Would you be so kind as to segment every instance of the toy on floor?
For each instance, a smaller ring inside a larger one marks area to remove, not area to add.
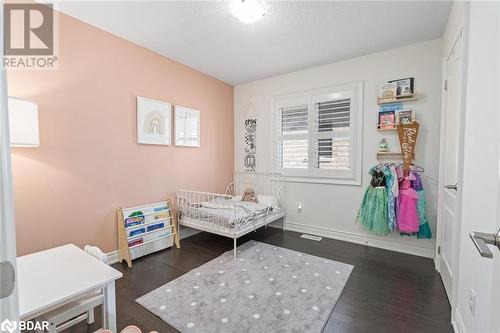
[[[253,188],[246,188],[242,196],[241,201],[251,202],[258,203],[258,199]]]
[[[128,326],[121,331],[120,333],[142,333],[142,332],[138,327],[131,325],[132,326]],[[115,333],[109,330],[104,330],[102,329],[95,332],[96,333]],[[159,333],[156,331],[151,331],[148,333]]]

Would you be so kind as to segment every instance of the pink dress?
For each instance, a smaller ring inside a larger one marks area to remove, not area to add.
[[[419,231],[419,217],[417,211],[417,202],[419,197],[417,193],[411,186],[411,181],[414,180],[414,176],[410,173],[411,174],[407,176],[402,178],[399,185],[399,203],[397,221],[399,231],[405,233],[414,233]]]

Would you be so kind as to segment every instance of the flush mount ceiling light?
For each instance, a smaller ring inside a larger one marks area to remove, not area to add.
[[[249,24],[254,23],[260,19],[265,15],[265,9],[259,1],[253,0],[242,0],[236,2],[233,7],[232,13],[235,18],[241,22]]]

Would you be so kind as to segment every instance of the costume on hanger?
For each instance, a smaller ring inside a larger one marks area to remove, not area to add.
[[[406,176],[401,166],[396,167],[394,164],[379,164],[369,169],[369,174],[372,176],[370,184],[365,192],[356,220],[365,231],[378,235],[387,235],[394,230],[400,231],[401,235],[415,235],[419,238],[432,238],[432,233],[426,215],[426,202],[422,182],[420,176],[417,172],[418,167],[412,166]]]
[[[399,188],[398,209],[398,230],[403,233],[414,233],[419,231],[419,219],[417,209],[418,194],[412,187],[412,181],[416,179],[411,171],[407,176],[403,174],[402,170],[398,169]]]
[[[415,180],[413,180],[412,185],[413,188],[416,192],[418,196],[417,206],[417,210],[419,218],[419,228],[417,238],[432,238],[432,233],[427,219],[426,212],[426,202],[425,198],[424,191],[421,179],[418,173],[414,172]]]
[[[372,177],[370,184],[365,193],[356,219],[360,224],[364,230],[379,235],[387,235],[391,231],[388,226],[387,221],[387,210],[388,206],[386,183],[386,178],[388,175],[386,168],[380,168],[378,165],[370,169],[369,173]]]
[[[386,181],[387,199],[388,197],[387,203],[388,209],[387,208],[388,215],[387,213],[388,223],[388,227],[392,232],[396,227],[396,213],[395,209],[396,199],[398,197],[399,193],[398,179],[395,165],[384,166],[388,169],[387,171],[388,175]]]

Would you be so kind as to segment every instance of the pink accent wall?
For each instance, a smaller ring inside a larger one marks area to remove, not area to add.
[[[233,168],[233,87],[174,61],[75,19],[60,14],[60,62],[58,71],[12,71],[8,73],[9,95],[24,98],[37,103],[39,107],[40,137],[41,148],[13,148],[12,153],[18,256],[67,243],[79,245],[95,244],[107,252],[117,249],[116,208],[141,204],[173,197],[175,191],[182,188],[222,191],[232,178]],[[186,148],[171,146],[140,145],[136,143],[136,96],[143,96],[201,110],[201,148]]]

